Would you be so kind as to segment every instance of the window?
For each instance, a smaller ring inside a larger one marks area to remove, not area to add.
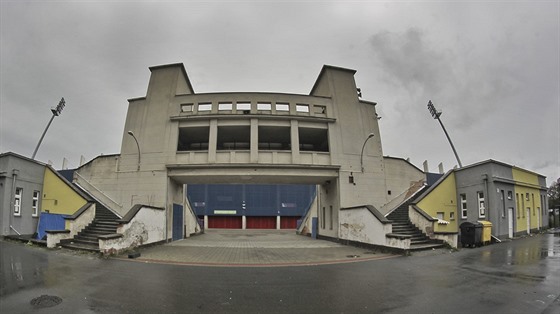
[[[537,207],[536,209],[539,214],[540,215],[541,215],[541,211],[540,207]]]
[[[276,111],[287,111],[291,110],[289,108],[289,104],[287,103],[276,103]]]
[[[263,126],[258,126],[258,150],[291,150],[291,140],[290,127]]]
[[[270,111],[271,109],[271,103],[259,102],[257,104],[257,110],[262,111]]]
[[[233,107],[232,103],[230,102],[225,102],[223,103],[219,103],[218,106],[218,110],[221,111],[231,111]]]
[[[191,103],[187,104],[181,104],[181,112],[192,112],[193,110],[193,104]]]
[[[506,208],[504,208],[506,207],[502,208],[502,213],[501,217],[504,218],[506,217]]]
[[[437,212],[437,218],[440,220],[444,220],[444,212]]]
[[[519,208],[521,208],[519,204],[519,193],[516,193],[516,205],[517,207],[515,208],[519,209],[517,211],[517,219],[521,218],[520,217],[520,213],[518,212],[520,212]]]
[[[321,225],[322,229],[325,229],[325,218],[326,220],[325,211],[326,211],[324,206],[323,208],[322,206]]]
[[[298,129],[298,133],[300,145],[300,151],[329,152],[328,137],[328,130],[325,128],[308,128],[300,127]]]
[[[507,198],[508,200],[512,200],[512,193],[513,195],[512,191],[507,191]]]
[[[204,111],[211,111],[212,109],[212,103],[199,103],[198,106],[198,110],[199,112]]]
[[[23,189],[21,188],[16,188],[15,192],[14,203],[14,216],[21,216],[21,207],[22,201]]]
[[[326,113],[326,106],[316,105],[313,106],[313,107],[315,115],[325,115]]]
[[[466,219],[467,217],[467,205],[466,194],[460,194],[461,212],[461,218]]]
[[[528,201],[530,200],[529,195],[529,193],[526,193],[526,195],[525,200]]]
[[[329,210],[329,216],[330,216],[329,218],[330,222],[329,226],[330,230],[333,230],[333,209],[332,205],[330,205]]]
[[[296,111],[298,112],[309,113],[309,105],[305,104],[297,104],[296,107]]]
[[[455,212],[451,212],[449,213],[450,219],[451,220],[455,220],[455,214],[454,216]]]
[[[249,102],[238,102],[236,105],[236,110],[240,111],[251,110],[251,103]]]
[[[209,127],[195,127],[179,128],[179,132],[178,141],[177,151],[195,151],[208,150],[209,142]]]
[[[33,192],[32,205],[32,215],[33,217],[37,217],[38,215],[39,202],[39,198],[40,192],[39,191],[35,191]]]
[[[218,126],[217,145],[217,150],[250,150],[250,134],[251,136],[250,126]]]
[[[484,193],[482,192],[477,192],[478,200],[479,214],[479,218],[484,218],[485,216],[485,208]]]

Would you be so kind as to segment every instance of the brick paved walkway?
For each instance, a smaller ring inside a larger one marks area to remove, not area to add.
[[[388,258],[398,256],[365,249],[342,245],[328,241],[313,239],[309,237],[298,235],[292,230],[238,230],[214,229],[200,235],[162,245],[146,248],[140,250],[141,255],[136,261],[208,266],[230,266],[234,267],[245,266],[250,267],[261,266],[298,266],[352,262]]]

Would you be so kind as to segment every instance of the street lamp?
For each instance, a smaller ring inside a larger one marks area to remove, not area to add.
[[[437,110],[434,106],[430,99],[427,106],[433,118],[438,120],[449,142],[454,153],[460,168],[462,167],[462,164],[460,160],[456,150],[440,118],[442,112]]]
[[[47,125],[32,155],[32,159],[35,159],[36,154],[48,129],[50,126],[55,116],[59,116],[65,106],[65,101],[63,97],[62,97],[59,103],[56,108],[51,108],[52,116]]]
[[[361,159],[361,171],[363,174],[364,170],[363,161],[363,157],[364,149],[366,144],[369,139],[374,137],[374,134],[372,133],[371,132],[365,140],[362,147],[360,161]]]
[[[137,145],[138,154],[138,158],[137,171],[141,170],[140,169],[141,158],[140,155],[140,150],[139,143],[137,139],[132,131],[128,131],[127,133],[134,138],[135,141]]]

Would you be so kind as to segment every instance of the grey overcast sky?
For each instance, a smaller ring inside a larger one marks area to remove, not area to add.
[[[183,62],[196,92],[247,91],[266,91],[308,94],[324,64],[356,69],[356,84],[362,89],[363,99],[377,102],[384,155],[408,158],[420,168],[427,159],[433,172],[442,161],[447,171],[457,163],[438,122],[432,119],[426,106],[429,99],[443,112],[442,119],[465,165],[493,158],[547,176],[547,185],[560,176],[560,7],[559,1],[259,1],[49,1],[1,0],[0,152],[12,151],[27,156],[31,155],[51,115],[50,110],[63,96],[68,104],[61,115],[54,120],[36,157],[42,162],[53,161],[55,168],[61,168],[63,156],[68,159],[70,168],[79,166],[81,154],[88,160],[100,154],[119,153],[127,108],[127,99],[145,96],[150,73],[148,66]]]

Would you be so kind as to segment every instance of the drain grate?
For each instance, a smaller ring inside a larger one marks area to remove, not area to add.
[[[55,296],[44,295],[40,295],[42,296],[35,298],[31,300],[30,304],[35,308],[44,308],[56,306],[62,302],[62,298]]]

